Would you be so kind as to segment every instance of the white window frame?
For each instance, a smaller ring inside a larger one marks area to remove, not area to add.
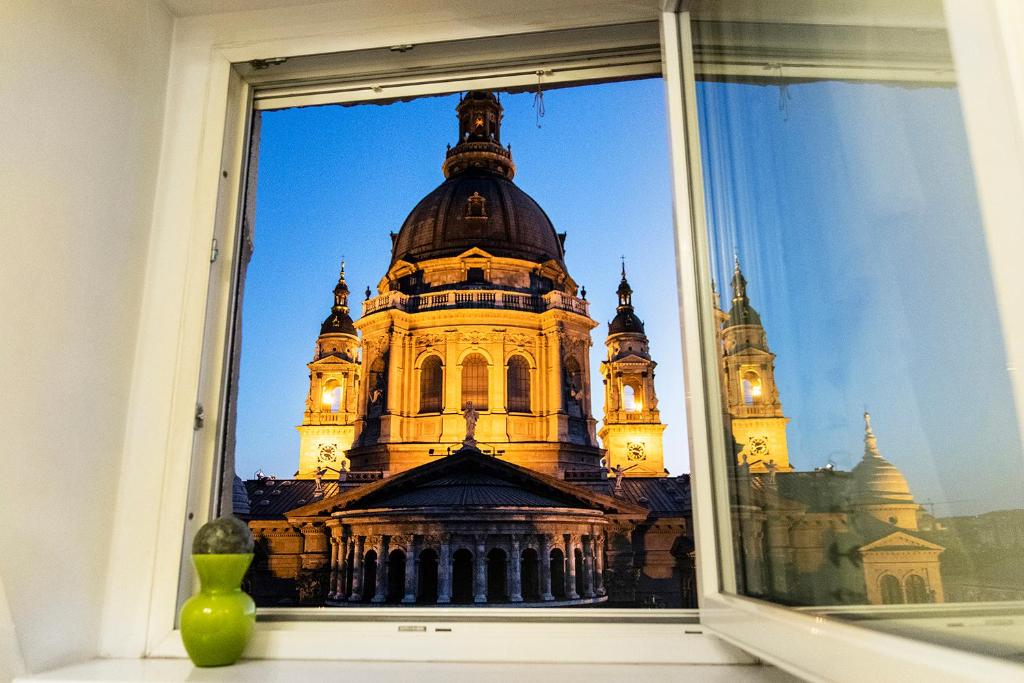
[[[382,27],[379,18],[359,19],[319,6],[179,19],[176,24],[160,169],[130,402],[101,638],[104,656],[185,656],[174,623],[178,600],[172,586],[189,584],[179,575],[187,539],[209,515],[221,483],[208,476],[196,476],[190,493],[190,473],[214,472],[217,429],[193,430],[197,395],[213,422],[222,401],[220,377],[224,373],[235,255],[229,248],[210,266],[211,244],[233,245],[240,204],[240,179],[252,89],[232,68],[232,63],[275,57],[330,53],[397,44],[480,38],[487,22],[436,21],[434,8],[395,28]],[[702,624],[753,654],[811,678],[876,676],[879,666],[945,681],[952,676],[1006,678],[1008,664],[886,634],[877,633],[724,593],[732,581],[731,555],[719,552],[719,541],[728,531],[728,515],[717,514],[713,501],[725,494],[724,471],[714,471],[718,411],[706,409],[707,386],[699,369],[712,358],[695,320],[706,333],[706,236],[702,231],[700,184],[687,182],[700,172],[694,112],[693,70],[687,13],[666,12],[661,17],[675,187],[681,309],[687,366],[693,492]],[[427,624],[425,631],[397,631],[414,614],[397,609],[385,619],[384,610],[365,621],[305,620],[305,613],[259,624],[249,654],[257,657],[404,660],[614,662],[753,662],[751,658],[677,619],[625,624],[590,622],[583,617],[550,619],[522,610],[488,610],[481,621],[453,608],[446,624]],[[1008,265],[1013,253],[1021,254],[1020,237],[1007,230],[1021,202],[986,190],[997,178],[979,174],[980,193],[993,254],[993,270],[1004,318],[1018,325],[1006,331],[1011,362],[1022,360],[1020,321],[1009,300],[1024,284]],[[582,3],[501,26],[506,34],[620,23],[647,18],[647,10],[610,3]],[[965,89],[968,130],[976,159],[987,160],[993,133],[982,112],[992,100]],[[951,24],[952,38],[975,46],[994,30],[990,23],[965,21],[961,29]],[[1019,111],[1008,104],[998,132],[1020,135]],[[973,78],[1006,56],[997,50],[960,77]],[[1021,149],[1004,164],[1011,180],[1023,178]],[[955,0],[949,0],[951,14],[969,12]],[[1019,381],[1014,387],[1022,407],[1024,398]],[[505,646],[515,638],[515,653]]]

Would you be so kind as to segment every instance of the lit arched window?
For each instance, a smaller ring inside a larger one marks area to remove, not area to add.
[[[637,401],[636,391],[633,386],[627,384],[623,386],[622,395],[622,400],[623,410],[627,412],[636,412],[640,410],[638,399]]]
[[[528,362],[521,356],[512,356],[509,361],[507,371],[507,409],[511,412],[530,412],[531,408],[530,389],[530,370]]]
[[[476,410],[488,410],[488,363],[482,355],[474,353],[466,357],[462,365],[462,391],[461,402],[462,406],[471,401]]]
[[[907,602],[920,604],[930,602],[929,590],[925,581],[920,575],[912,574],[905,578],[905,593]]]
[[[880,584],[882,601],[883,604],[903,604],[905,601],[902,587],[898,579],[891,574],[887,574],[882,577]]]
[[[436,413],[442,411],[443,401],[443,376],[442,363],[440,357],[432,355],[424,361],[421,367],[420,388],[420,413]]]
[[[750,405],[759,401],[762,394],[762,385],[761,380],[757,373],[751,371],[744,373],[742,381],[743,399],[745,404]]]
[[[342,399],[342,387],[337,380],[332,379],[325,384],[322,399],[323,406],[333,413],[339,413]]]

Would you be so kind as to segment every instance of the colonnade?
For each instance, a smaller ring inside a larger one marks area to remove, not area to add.
[[[605,538],[604,533],[582,534],[510,534],[364,535],[343,533],[332,537],[328,597],[331,602],[384,602],[449,604],[455,602],[487,603],[537,601],[547,602],[596,599],[607,595],[604,584]]]

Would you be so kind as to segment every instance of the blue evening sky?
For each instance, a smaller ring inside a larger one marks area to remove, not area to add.
[[[955,91],[822,83],[788,87],[783,110],[778,87],[711,84],[700,85],[707,195],[717,270],[731,274],[732,252],[738,251],[777,360],[777,376],[789,426],[791,461],[802,470],[833,461],[845,470],[861,457],[863,407],[871,409],[882,452],[905,471],[919,501],[932,500],[937,514],[1021,506],[1021,495],[1011,484],[1024,476],[978,216]],[[390,260],[390,237],[414,205],[443,179],[440,169],[446,143],[456,142],[455,95],[387,105],[327,106],[264,113],[259,162],[255,248],[245,287],[236,469],[246,478],[258,467],[283,477],[295,472],[307,372],[320,322],[327,315],[340,259],[345,256],[355,315],[367,284],[375,289]],[[531,94],[504,95],[503,141],[512,144],[517,184],[544,206],[557,230],[568,232],[566,261],[575,280],[586,285],[597,327],[591,356],[595,415],[601,417],[603,400],[598,369],[608,320],[613,317],[620,255],[625,255],[638,313],[645,320],[658,370],[656,379],[665,431],[666,465],[673,474],[688,471],[663,82],[656,79],[549,91],[538,129]]]

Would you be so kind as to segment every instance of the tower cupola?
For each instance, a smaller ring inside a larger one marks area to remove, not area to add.
[[[645,330],[643,322],[635,313],[632,303],[632,295],[633,291],[627,279],[624,262],[622,266],[620,283],[617,289],[618,303],[615,317],[609,324],[609,335],[632,333],[643,335]]]
[[[501,122],[504,109],[494,93],[482,91],[470,91],[460,101],[456,109],[459,126],[459,140],[455,147],[449,148],[442,168],[446,179],[471,169],[486,170],[511,180],[516,172],[512,161],[510,148],[501,147]]]
[[[357,333],[350,315],[348,300],[350,291],[345,280],[345,264],[342,260],[338,283],[333,290],[334,300],[330,314],[324,321],[321,327],[321,335],[328,334],[344,334],[356,337]]]
[[[749,325],[761,326],[760,316],[750,303],[746,288],[747,282],[741,270],[740,263],[737,255],[734,259],[734,271],[732,280],[733,296],[728,325],[732,326]]]

